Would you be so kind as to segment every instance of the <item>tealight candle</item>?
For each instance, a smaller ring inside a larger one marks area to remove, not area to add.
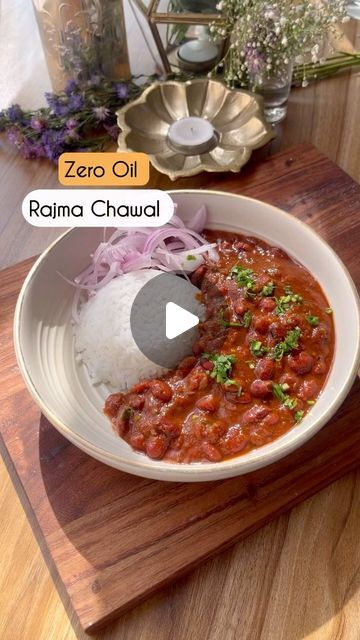
[[[188,155],[193,155],[211,150],[217,144],[216,132],[210,122],[203,118],[193,116],[191,117],[185,117],[176,121],[170,125],[168,133],[168,141],[171,146],[177,150]]]
[[[203,66],[205,64],[214,62],[217,59],[219,51],[217,46],[208,38],[201,38],[190,40],[181,46],[178,51],[179,60],[195,66],[199,65]]]

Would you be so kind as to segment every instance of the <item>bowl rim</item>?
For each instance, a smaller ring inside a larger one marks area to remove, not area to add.
[[[183,194],[191,195],[202,194],[222,196],[251,201],[273,209],[275,215],[289,218],[314,236],[317,241],[325,245],[334,257],[338,267],[347,281],[351,289],[358,320],[357,345],[347,377],[337,395],[327,409],[291,442],[281,442],[288,432],[274,441],[257,449],[256,456],[241,455],[218,463],[184,463],[176,464],[159,461],[163,466],[156,466],[144,456],[144,460],[131,460],[95,445],[84,437],[76,433],[52,412],[37,389],[28,370],[21,345],[21,316],[26,293],[30,284],[40,267],[54,247],[77,228],[72,226],[54,240],[39,256],[27,275],[19,293],[15,309],[13,324],[13,337],[15,353],[18,366],[29,393],[42,412],[56,429],[65,437],[91,456],[118,469],[152,478],[155,472],[158,476],[170,474],[178,475],[179,479],[170,479],[170,481],[186,481],[189,475],[196,476],[187,481],[202,481],[227,478],[247,473],[271,464],[284,457],[297,449],[314,436],[340,407],[350,390],[356,377],[360,362],[360,300],[356,287],[348,270],[332,247],[310,226],[295,216],[271,204],[251,197],[218,190],[190,188],[167,190],[170,195]],[[216,478],[203,477],[216,474]],[[272,446],[274,450],[268,451]]]

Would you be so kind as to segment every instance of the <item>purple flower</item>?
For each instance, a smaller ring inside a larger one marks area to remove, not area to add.
[[[119,99],[124,100],[128,97],[129,93],[129,89],[127,85],[124,83],[116,83],[115,86],[116,94]]]
[[[50,108],[53,109],[55,104],[57,103],[57,98],[54,93],[49,92],[45,92],[45,98]]]
[[[71,118],[66,121],[66,127],[68,130],[73,129],[75,129],[78,125],[78,120],[75,118]]]
[[[79,134],[75,128],[67,129],[65,139],[66,143],[70,143],[76,141],[80,139],[80,135]]]
[[[98,121],[104,121],[109,116],[110,112],[107,108],[103,106],[98,106],[100,107],[94,107],[92,110],[95,116]]]
[[[74,92],[75,92],[78,87],[78,86],[75,80],[74,79],[70,79],[67,83],[65,87],[64,92],[68,95],[69,95]]]
[[[71,96],[70,95],[68,103],[68,107],[70,111],[77,111],[81,109],[83,107],[84,103],[84,97],[79,94],[75,94]]]
[[[23,142],[24,138],[19,129],[15,126],[12,126],[7,132],[7,136],[10,142],[18,147]]]
[[[17,122],[21,120],[23,115],[23,112],[21,108],[18,104],[14,104],[8,108],[7,113],[8,117],[11,122]]]
[[[42,142],[44,150],[46,157],[56,163],[61,154],[64,150],[64,133],[62,130],[58,131],[53,130],[49,130],[42,133]]]
[[[32,141],[28,139],[24,139],[24,140],[20,146],[19,149],[24,158],[29,159],[39,158],[44,156],[44,149],[41,143]]]
[[[246,65],[250,73],[255,74],[263,70],[265,63],[263,58],[261,54],[252,48],[250,44],[245,47],[245,55]]]
[[[101,79],[99,75],[93,74],[88,82],[88,86],[94,86],[92,87],[99,86],[101,82]]]
[[[30,120],[30,125],[32,129],[38,132],[40,132],[46,127],[47,123],[47,122],[46,118],[39,116],[41,117],[36,116],[32,116]]]

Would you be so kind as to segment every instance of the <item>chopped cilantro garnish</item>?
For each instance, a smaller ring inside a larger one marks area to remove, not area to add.
[[[249,328],[250,325],[252,320],[252,312],[248,310],[244,313],[243,318],[243,320],[242,320],[244,328]]]
[[[304,415],[304,411],[302,410],[298,410],[294,413],[294,417],[296,422],[299,422],[303,419]]]
[[[285,292],[290,292],[278,298],[275,297],[276,304],[275,311],[276,314],[279,315],[286,312],[292,304],[301,304],[303,301],[303,297],[298,294],[294,294],[289,288],[285,287]]]
[[[273,383],[273,393],[276,398],[281,402],[281,404],[291,410],[295,408],[297,403],[296,398],[292,398],[284,392],[288,389],[288,386],[276,383]]]
[[[252,341],[250,344],[250,350],[253,356],[257,357],[261,357],[267,353],[268,351],[267,347],[264,346],[261,342],[262,341]]]
[[[241,327],[244,325],[240,322],[237,322],[227,321],[224,316],[224,310],[222,310],[220,314],[220,324],[225,327]]]
[[[316,326],[315,327],[319,324],[319,317],[313,315],[309,313],[306,317],[307,322],[312,326]]]
[[[245,267],[241,265],[237,265],[232,268],[230,272],[231,276],[235,279],[238,286],[246,289],[247,295],[254,295],[253,291],[255,284],[255,274],[252,269]]]
[[[273,282],[271,281],[264,285],[264,286],[261,291],[261,295],[264,297],[272,296],[275,286]]]
[[[217,383],[226,385],[237,384],[236,382],[229,377],[233,365],[236,361],[236,357],[232,355],[216,354],[211,354],[205,353],[201,356],[212,362],[214,366],[212,370],[208,372],[211,378],[215,379]]]
[[[189,262],[190,261],[196,260],[196,256],[192,255],[193,254],[188,254],[186,258]]]
[[[299,327],[297,327],[289,331],[283,341],[276,344],[271,353],[270,357],[275,360],[280,361],[284,355],[286,355],[299,346],[298,341],[301,335],[301,331]]]
[[[243,316],[241,320],[237,322],[231,321],[227,321],[224,316],[224,310],[222,310],[220,316],[220,324],[225,327],[234,327],[232,328],[241,327],[247,328],[250,326],[252,318],[252,314],[250,311],[246,311]]]
[[[328,307],[330,308],[326,308],[325,311],[327,314],[332,314],[333,312],[332,308]]]

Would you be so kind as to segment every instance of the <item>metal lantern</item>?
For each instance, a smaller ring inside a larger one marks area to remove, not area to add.
[[[209,24],[219,21],[220,15],[216,8],[217,0],[131,0],[146,18],[166,73],[187,71],[193,73],[205,73],[214,68],[221,58],[224,50],[224,42],[214,42],[209,33]]]

